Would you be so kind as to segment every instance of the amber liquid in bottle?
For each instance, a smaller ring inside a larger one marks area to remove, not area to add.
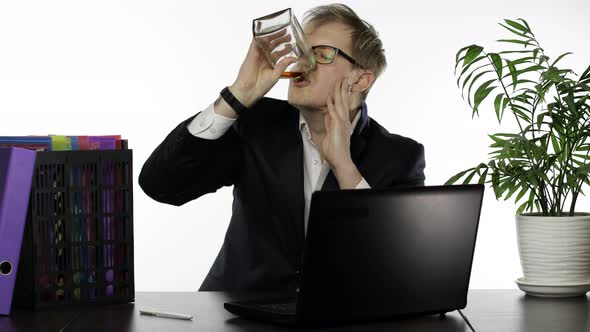
[[[303,72],[296,71],[298,72],[283,72],[281,75],[282,78],[295,78],[299,77],[303,75]]]

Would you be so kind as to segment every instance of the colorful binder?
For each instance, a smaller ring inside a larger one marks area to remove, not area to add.
[[[9,315],[10,313],[23,235],[27,214],[36,156],[36,151],[18,148],[0,148],[0,315]]]

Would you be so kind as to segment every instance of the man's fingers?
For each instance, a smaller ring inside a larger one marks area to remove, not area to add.
[[[292,57],[287,57],[278,62],[274,70],[273,71],[273,77],[276,81],[277,80],[279,79],[281,75],[289,65],[296,62],[298,58]]]
[[[341,82],[340,89],[338,92],[340,95],[341,105],[340,109],[341,115],[343,120],[345,120],[349,121],[349,104],[348,100],[349,100],[348,96],[349,84],[348,86],[349,77],[344,77]]]
[[[271,52],[270,56],[274,63],[275,63],[282,57],[288,54],[292,51],[292,46],[289,44],[281,50],[279,51],[274,50],[276,51]]]
[[[331,95],[329,95],[327,101],[328,114],[329,112],[330,114],[330,115],[334,116],[335,110],[335,106]]]
[[[329,134],[331,131],[331,117],[329,112],[326,112],[324,116],[325,125],[327,133]]]
[[[327,106],[328,106],[328,110],[330,117],[330,127],[331,131],[334,130],[338,130],[340,121],[342,121],[341,117],[339,113],[338,108],[335,103],[334,98],[333,96],[329,96]]]
[[[348,81],[347,82],[348,85],[347,94],[349,97],[352,93],[352,90],[353,86],[355,83],[357,79],[357,75],[358,76],[356,72],[353,72],[349,77]]]
[[[274,39],[269,41],[267,47],[269,48],[267,49],[273,50],[277,48],[281,45],[285,44],[285,46],[287,45],[291,45],[292,36],[291,35],[287,35],[279,38]]]
[[[277,32],[270,35],[262,36],[257,36],[256,38],[259,44],[266,46],[264,47],[271,50],[277,47],[279,44],[287,42],[287,43],[291,41],[291,35],[287,35],[288,30],[281,30]]]
[[[288,31],[289,30],[283,29],[282,29],[277,32],[273,33],[269,35],[263,36],[264,37],[258,36],[257,38],[267,43],[287,35]],[[261,22],[256,22],[258,23],[257,28],[257,30],[260,30]]]
[[[334,96],[334,104],[338,118],[342,119],[343,117],[342,110],[343,104],[342,99],[342,95],[340,91],[342,86],[342,82],[341,80],[335,84],[333,96]]]
[[[346,109],[343,111],[347,111],[348,109],[348,94],[349,86],[348,81],[349,83],[349,77],[345,77],[342,81],[339,93],[341,94],[342,104]]]
[[[338,119],[337,107],[335,104],[334,98],[330,95],[328,98],[328,104],[327,102],[328,110],[332,120],[335,121]]]

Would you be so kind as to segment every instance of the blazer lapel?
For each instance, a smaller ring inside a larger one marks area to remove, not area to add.
[[[294,117],[290,122],[290,126],[284,137],[284,145],[285,149],[284,154],[285,167],[288,171],[284,183],[286,188],[290,188],[284,192],[290,196],[286,198],[288,203],[287,214],[290,225],[290,229],[293,231],[295,244],[289,248],[296,248],[296,251],[292,253],[295,263],[299,264],[304,241],[304,184],[303,161],[303,144],[300,132],[299,133],[298,122],[299,113],[294,111]],[[295,124],[291,128],[291,123]]]

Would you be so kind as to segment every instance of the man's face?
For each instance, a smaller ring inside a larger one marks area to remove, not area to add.
[[[308,74],[309,83],[298,84],[292,79],[289,84],[288,99],[289,103],[295,107],[309,109],[318,109],[326,107],[328,96],[333,94],[336,83],[340,81],[352,71],[353,65],[341,55],[337,55],[331,64],[317,64],[315,69]],[[307,41],[311,47],[318,45],[326,45],[333,46],[340,49],[347,54],[352,55],[351,45],[350,28],[344,24],[333,22],[315,26],[311,24],[305,25],[303,29]]]

